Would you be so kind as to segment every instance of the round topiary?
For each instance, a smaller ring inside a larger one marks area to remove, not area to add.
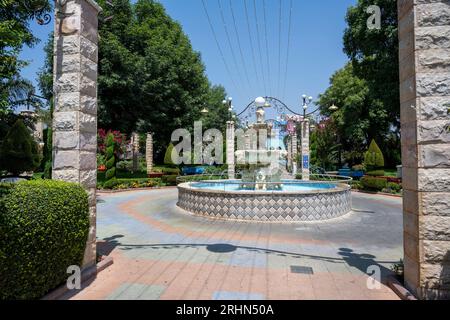
[[[88,195],[80,186],[64,182],[48,180],[37,180],[17,183],[0,197],[0,299],[36,299],[41,297],[51,290],[62,284],[68,278],[67,268],[72,265],[81,266],[89,230],[89,220]]]
[[[172,155],[174,147],[175,146],[171,143],[169,144],[164,157],[164,164],[169,165],[174,165],[174,163],[172,159]]]

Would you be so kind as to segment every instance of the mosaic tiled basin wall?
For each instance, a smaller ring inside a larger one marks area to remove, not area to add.
[[[323,190],[319,190],[311,192],[288,192],[284,193],[274,192],[234,192],[199,189],[191,188],[189,183],[185,183],[178,186],[179,197],[177,205],[181,208],[194,214],[204,216],[226,219],[261,221],[286,222],[305,221],[321,221],[339,217],[344,215],[351,211],[351,200],[350,187],[342,183],[333,189]]]

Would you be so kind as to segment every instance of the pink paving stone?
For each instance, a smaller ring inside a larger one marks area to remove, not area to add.
[[[236,253],[222,254],[203,251],[201,259],[194,260],[196,253],[187,252],[177,256],[164,252],[153,259],[129,259],[120,248],[116,247],[110,255],[114,258],[114,264],[98,275],[96,279],[86,288],[71,299],[104,299],[122,285],[137,283],[147,285],[159,285],[167,287],[159,299],[211,299],[214,293],[219,291],[256,294],[271,299],[397,299],[396,295],[383,284],[381,290],[374,291],[368,290],[366,285],[367,277],[363,273],[356,275],[351,273],[331,271],[305,275],[291,273],[290,269],[293,259],[289,257],[272,256],[269,263],[268,255],[264,253],[248,252],[249,263],[241,266],[233,266],[228,263]],[[248,247],[271,248],[277,244],[283,246],[294,245],[300,249],[312,244],[319,249],[322,244],[329,248],[330,243],[315,237],[304,239],[299,232],[295,236],[278,232],[272,225],[265,224],[257,228],[250,228],[251,224],[237,224],[206,221],[193,223],[188,215],[180,215],[177,219],[167,220],[156,219],[148,212],[141,212],[139,207],[149,202],[147,194],[119,204],[122,216],[126,215],[131,219],[167,235],[168,238],[178,235],[185,237],[187,243],[195,243],[199,241],[210,243],[227,243],[232,240],[233,245]],[[261,265],[261,259],[254,259],[259,255],[266,255],[265,264]],[[242,257],[236,255],[236,261],[241,261]],[[254,267],[252,261],[259,262]]]

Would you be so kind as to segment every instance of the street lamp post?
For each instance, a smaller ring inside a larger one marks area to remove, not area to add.
[[[302,154],[301,162],[301,166],[302,180],[306,181],[310,181],[310,148],[309,137],[310,125],[308,117],[307,119],[308,114],[306,113],[309,106],[312,102],[313,98],[304,94],[302,98],[303,117],[301,131],[301,156]]]

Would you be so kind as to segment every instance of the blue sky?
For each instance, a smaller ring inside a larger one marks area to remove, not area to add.
[[[293,0],[290,46],[288,63],[286,67],[289,10],[290,0],[255,0],[259,26],[259,34],[256,30],[256,21],[254,13],[254,0],[246,0],[251,31],[249,34],[245,12],[244,0],[230,0],[220,0],[220,8],[217,0],[205,0],[206,6],[229,72],[227,70],[219,52],[207,19],[201,0],[161,0],[169,15],[180,23],[192,42],[193,48],[201,53],[208,77],[213,84],[222,84],[233,99],[236,110],[240,110],[257,96],[271,95],[280,98],[289,106],[300,112],[300,96],[305,93],[315,98],[328,87],[330,76],[347,62],[347,58],[343,52],[342,38],[345,27],[345,16],[348,6],[356,4],[357,0]],[[44,56],[43,47],[47,38],[53,27],[53,22],[47,26],[40,26],[31,21],[31,26],[35,35],[43,41],[33,48],[25,48],[20,56],[31,64],[22,71],[23,76],[35,82],[37,72],[43,64]],[[239,48],[231,11],[232,6],[241,45]],[[279,21],[280,3],[282,11],[281,38]],[[225,30],[226,26],[233,51],[231,50]],[[262,62],[259,55],[258,35],[260,40]],[[251,40],[256,60],[253,65]],[[222,21],[222,11],[225,22],[225,27]],[[285,91],[282,83],[286,82]],[[248,81],[245,71],[247,69]],[[262,75],[264,70],[264,82]]]

